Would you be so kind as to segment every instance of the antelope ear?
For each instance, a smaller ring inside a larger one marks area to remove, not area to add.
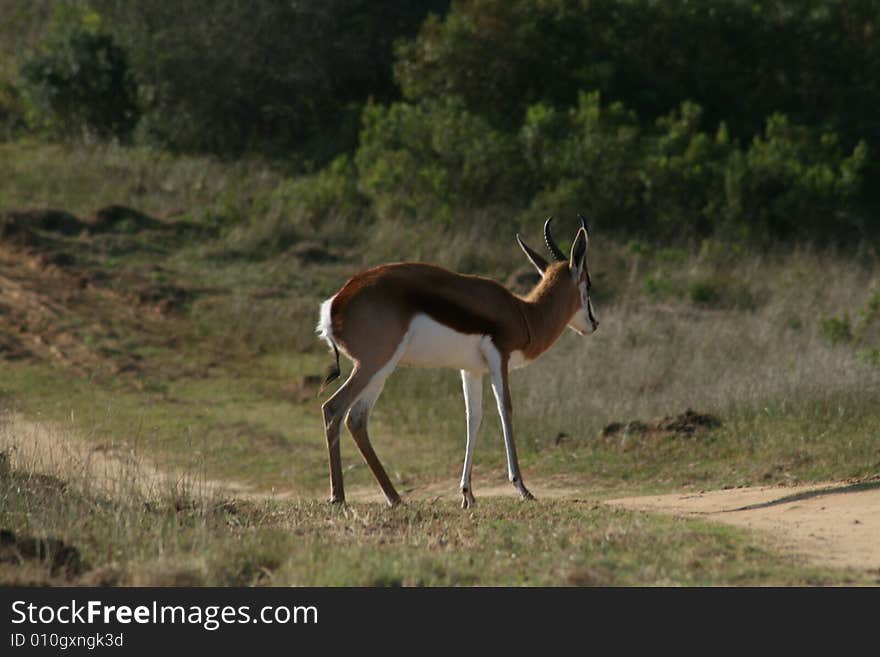
[[[516,238],[520,247],[523,251],[529,260],[542,276],[547,268],[549,263],[540,255],[526,244],[517,233]]]
[[[578,230],[577,235],[572,245],[569,265],[572,273],[576,279],[579,279],[585,268],[588,243],[589,239],[586,232],[583,227]]]

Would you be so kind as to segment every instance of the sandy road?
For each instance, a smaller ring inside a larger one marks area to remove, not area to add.
[[[804,556],[814,563],[834,567],[846,567],[880,571],[880,477],[862,481],[791,486],[742,488],[695,493],[632,497],[609,500],[608,504],[635,510],[667,513],[729,524],[767,533],[788,552]]]
[[[880,572],[880,476],[869,480],[779,487],[759,487],[608,499],[605,504],[633,510],[664,513],[729,524],[764,533],[784,551],[821,565]],[[241,482],[212,480],[180,471],[161,470],[144,457],[121,445],[95,444],[50,425],[31,421],[18,414],[0,414],[0,452],[5,452],[14,465],[78,482],[110,495],[119,495],[133,489],[147,497],[184,489],[190,494],[218,495],[252,499],[297,499],[290,491],[264,492]],[[554,479],[533,480],[529,486],[540,499],[590,499],[594,493]],[[454,482],[433,482],[404,493],[404,499],[436,500],[452,504],[460,500]],[[498,497],[515,497],[515,492],[507,482],[487,482],[475,490],[479,498]],[[348,490],[350,501],[385,503],[377,486]]]

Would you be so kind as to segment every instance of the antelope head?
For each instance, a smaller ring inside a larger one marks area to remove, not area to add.
[[[586,220],[579,214],[581,225],[573,242],[569,256],[567,258],[553,239],[550,228],[552,216],[547,219],[544,225],[544,235],[545,243],[555,262],[550,263],[528,245],[517,235],[517,241],[529,260],[544,279],[551,268],[566,267],[567,276],[562,277],[562,282],[572,299],[573,314],[567,323],[570,328],[582,336],[591,333],[598,328],[599,323],[591,302],[591,280],[587,260],[589,244],[589,231]]]

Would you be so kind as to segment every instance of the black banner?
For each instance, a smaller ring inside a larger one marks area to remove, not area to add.
[[[723,636],[725,646],[760,635],[764,641],[817,621],[828,630],[839,620],[856,621],[846,604],[853,591],[824,594],[816,590],[698,589],[348,589],[319,588],[197,589],[167,588],[0,588],[0,654],[154,654],[188,649],[270,653],[337,650],[344,647],[409,653],[440,649],[469,650],[474,637],[487,640],[498,650],[541,649],[553,644],[584,648],[611,640],[619,650],[641,646],[675,645],[693,640],[696,633]]]

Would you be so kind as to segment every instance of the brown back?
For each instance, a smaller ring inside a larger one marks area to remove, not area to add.
[[[343,344],[350,342],[354,336],[348,335],[349,327],[357,327],[359,334],[380,319],[386,330],[389,325],[399,331],[405,331],[414,315],[422,313],[460,333],[490,335],[497,346],[507,352],[524,348],[528,342],[528,330],[521,307],[522,301],[498,283],[488,278],[459,274],[437,266],[421,263],[405,262],[382,265],[357,274],[346,283],[336,296],[331,308],[332,326],[335,338]]]

